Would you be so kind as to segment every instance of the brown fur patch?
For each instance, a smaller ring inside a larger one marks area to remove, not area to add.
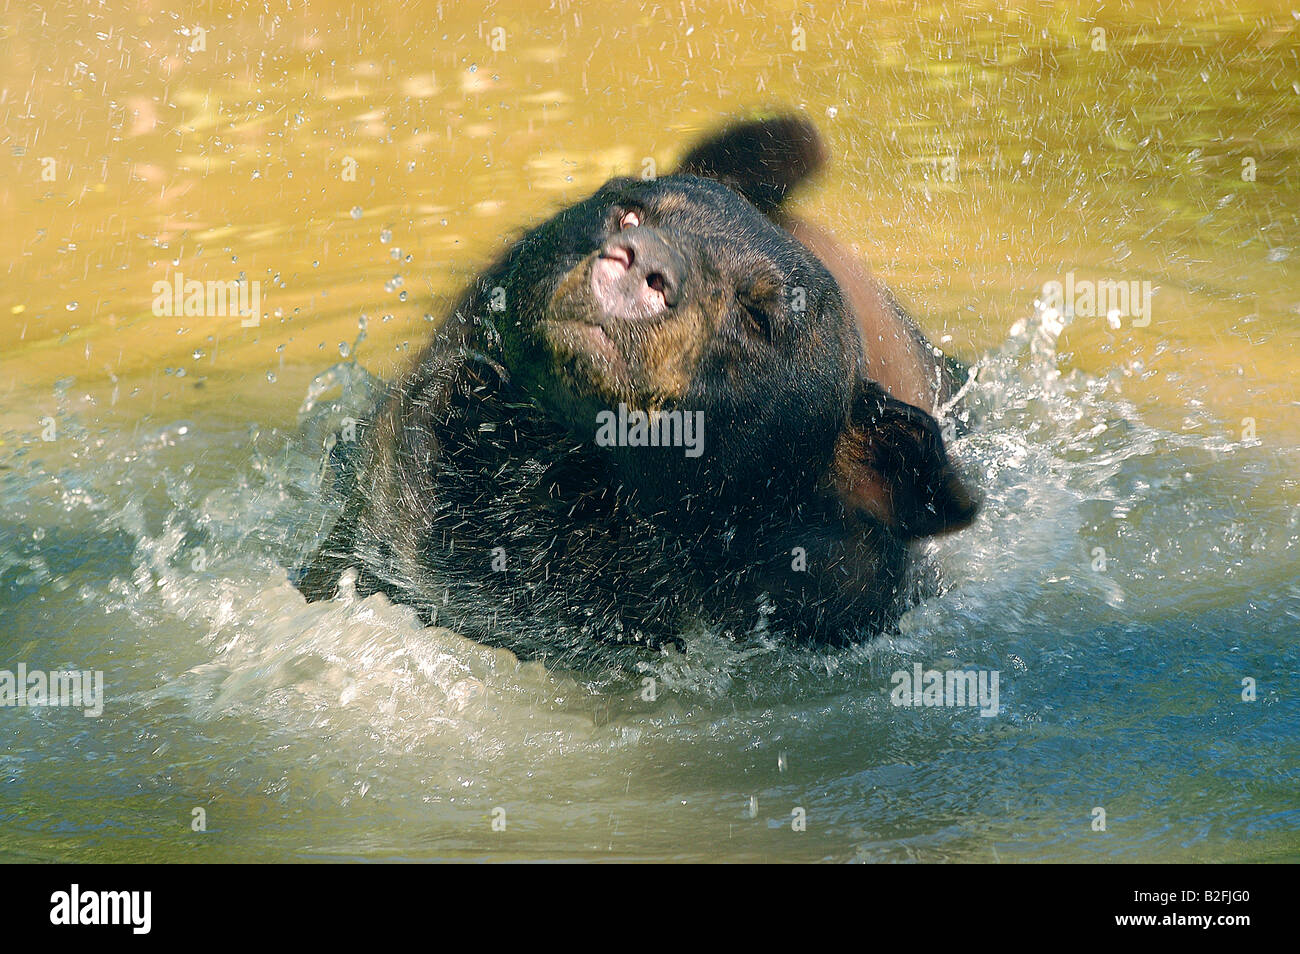
[[[680,211],[689,207],[686,196],[673,192],[669,192],[660,196],[653,204],[653,211],[659,216]]]
[[[889,526],[893,521],[892,495],[886,481],[878,471],[862,465],[869,452],[864,435],[857,428],[848,427],[841,434],[835,445],[828,481],[838,499],[850,510],[869,514]]]
[[[639,359],[644,378],[645,389],[657,400],[675,400],[683,397],[693,377],[705,343],[710,333],[710,324],[705,313],[706,304],[688,309],[657,324],[647,333],[640,349]]]
[[[860,259],[824,229],[796,219],[784,223],[794,237],[821,259],[833,276],[857,322],[863,345],[866,375],[877,382],[897,399],[928,411],[937,403],[932,361],[922,355],[923,339],[891,306],[887,291],[870,273]]]

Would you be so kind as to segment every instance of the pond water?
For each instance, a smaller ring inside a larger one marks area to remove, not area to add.
[[[0,669],[103,671],[103,715],[52,707],[0,708],[0,858],[69,860],[576,859],[864,861],[1293,860],[1300,858],[1300,609],[1296,352],[1300,309],[1300,14],[1268,3],[992,5],[843,4],[458,5],[375,2],[215,4],[182,14],[148,3],[14,5],[0,17],[0,127],[6,270],[0,330]],[[855,246],[914,310],[932,340],[981,367],[972,398],[982,421],[954,450],[988,495],[974,528],[926,545],[948,585],[876,644],[826,652],[699,630],[683,646],[591,671],[554,670],[431,628],[379,596],[307,605],[286,579],[322,517],[317,491],[329,431],[418,349],[452,296],[505,241],[614,174],[668,169],[687,143],[725,118],[772,105],[804,109],[822,128],[834,161],[798,208]],[[915,666],[998,671],[998,713],[891,705],[892,673]],[[188,279],[258,283],[257,323],[230,316],[156,316],[154,282]],[[1102,279],[1150,285],[1148,314],[1089,314],[1077,290]],[[1042,289],[1056,280],[1073,293],[1059,308]]]

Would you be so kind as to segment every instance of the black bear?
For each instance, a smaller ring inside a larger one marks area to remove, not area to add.
[[[900,613],[911,540],[968,526],[977,510],[976,497],[951,466],[933,409],[952,395],[953,374],[889,293],[828,234],[787,215],[785,198],[824,163],[824,148],[814,126],[799,116],[732,125],[690,151],[674,174],[655,179],[617,178],[522,237],[467,289],[408,373],[394,381],[353,444],[335,446],[339,519],[294,582],[309,600],[330,598],[350,568],[359,594],[380,592],[417,610],[421,618],[530,658],[573,659],[594,643],[664,643],[695,621],[738,635],[758,629],[820,644],[849,642],[881,632]]]

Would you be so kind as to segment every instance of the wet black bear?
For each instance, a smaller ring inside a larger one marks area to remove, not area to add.
[[[785,117],[736,124],[694,148],[673,175],[647,181],[619,177],[524,236],[483,273],[452,310],[410,372],[396,380],[353,446],[338,445],[339,520],[295,581],[308,599],[330,598],[350,568],[360,594],[382,592],[434,622],[529,657],[567,658],[593,643],[662,643],[696,620],[739,635],[759,627],[816,643],[842,643],[876,634],[898,616],[911,540],[968,526],[978,505],[948,460],[933,408],[952,391],[951,373],[895,302],[829,235],[786,215],[784,199],[825,160],[821,140],[806,119]]]

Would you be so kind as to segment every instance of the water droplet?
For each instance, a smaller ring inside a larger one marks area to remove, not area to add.
[[[66,310],[71,311],[77,310],[78,306],[78,301],[70,301],[66,306]]]
[[[351,210],[350,214],[352,218],[357,219],[361,218],[363,213],[361,207],[355,205]]]
[[[384,228],[380,233],[379,238],[382,243],[386,244],[392,240],[392,233],[390,229]]]

